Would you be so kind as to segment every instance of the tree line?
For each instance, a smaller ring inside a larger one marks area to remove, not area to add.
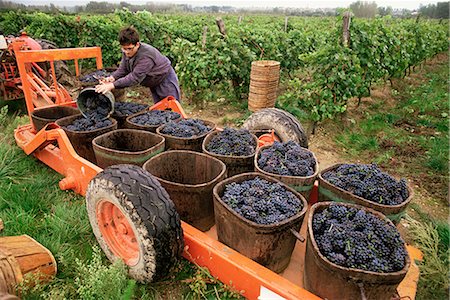
[[[112,3],[105,1],[91,1],[85,5],[65,6],[56,6],[52,3],[48,5],[27,5],[10,1],[0,0],[0,11],[11,10],[38,11],[49,13],[82,13],[105,14],[113,13],[116,10],[125,8],[133,12],[142,11],[148,11],[154,13],[206,12],[209,13],[258,13],[281,14],[291,16],[338,16],[345,8],[319,8],[315,9],[303,8],[288,8],[276,7],[264,9],[252,8],[237,8],[230,6],[218,6],[214,5],[210,6],[194,7],[187,4],[169,4],[149,2],[142,4],[131,4],[124,1],[117,3]],[[350,4],[349,8],[356,17],[365,18],[373,18],[377,16],[384,16],[391,15],[394,17],[414,17],[418,15],[428,18],[439,19],[449,19],[449,7],[450,1],[420,6],[417,10],[399,9],[394,9],[391,7],[378,7],[375,1],[357,1]]]
[[[350,4],[349,9],[353,12],[356,17],[363,18],[372,18],[377,16],[398,15],[404,15],[408,13],[407,10],[394,11],[392,7],[378,7],[375,1],[370,2],[368,1],[357,1]],[[418,10],[413,12],[409,12],[410,16],[421,16],[434,19],[449,19],[449,7],[450,1],[445,2],[439,2],[436,4],[431,4],[424,6],[420,6]]]

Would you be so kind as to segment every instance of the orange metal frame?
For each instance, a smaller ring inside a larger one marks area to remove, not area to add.
[[[80,195],[85,195],[90,180],[102,169],[78,155],[75,151],[63,129],[52,122],[36,133],[31,121],[31,115],[33,111],[37,93],[43,95],[39,90],[40,83],[32,74],[29,65],[34,62],[39,62],[61,60],[75,60],[75,66],[78,67],[78,59],[87,58],[96,58],[97,68],[102,69],[101,52],[99,47],[87,48],[66,49],[54,50],[40,50],[24,51],[16,48],[16,55],[31,124],[17,127],[14,134],[17,143],[27,155],[31,154],[65,177],[58,183],[62,190],[71,189]],[[184,257],[202,267],[208,268],[213,276],[237,290],[250,299],[257,299],[261,291],[265,289],[287,299],[318,299],[316,296],[226,246],[186,223],[182,222],[186,247],[184,253]],[[59,85],[55,83],[53,87],[55,102],[47,101],[47,106],[54,105],[74,105],[75,103],[68,94],[60,93]],[[167,98],[151,107],[150,109],[171,109],[187,117],[178,101],[172,98]],[[54,67],[52,72],[55,79]]]
[[[75,103],[65,88],[57,82],[54,61],[63,60],[75,60],[76,74],[79,75],[78,60],[88,58],[95,58],[97,69],[102,69],[102,62],[101,49],[98,47],[83,48],[63,49],[41,50],[23,50],[24,42],[14,42],[13,46],[21,79],[22,85],[31,124],[31,115],[35,107],[45,107],[51,105],[57,105],[62,104],[75,106]],[[39,62],[50,62],[51,72],[53,83],[51,87],[47,86],[32,70],[32,65]]]

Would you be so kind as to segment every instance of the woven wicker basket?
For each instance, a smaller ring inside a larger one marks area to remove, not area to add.
[[[248,107],[250,111],[256,111],[265,108],[274,107],[277,95],[277,92],[280,74],[280,62],[268,60],[262,61],[254,61],[251,66],[250,83],[248,102]]]

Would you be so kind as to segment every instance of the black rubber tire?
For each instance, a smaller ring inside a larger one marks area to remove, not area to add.
[[[181,256],[184,246],[183,232],[181,226],[180,219],[174,205],[167,192],[151,174],[140,167],[133,165],[116,165],[107,168],[98,174],[90,181],[86,194],[86,205],[89,218],[93,231],[102,249],[110,261],[120,259],[110,249],[99,229],[96,213],[97,204],[101,201],[106,199],[116,205],[122,212],[133,228],[139,247],[139,260],[134,266],[128,266],[130,276],[140,282],[153,282],[167,275],[171,268]]]
[[[287,112],[276,108],[265,108],[254,113],[243,123],[242,128],[254,131],[274,129],[275,133],[283,143],[291,140],[297,142],[304,148],[308,148],[308,139],[304,129],[298,120],[294,116]]]

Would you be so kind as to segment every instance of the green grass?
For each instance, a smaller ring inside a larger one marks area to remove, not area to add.
[[[429,145],[429,150],[426,152],[427,158],[425,162],[425,165],[432,170],[436,171],[442,174],[448,174],[449,167],[448,163],[448,159],[449,155],[448,148],[449,141],[448,136],[444,136],[446,137],[431,138],[427,144]]]
[[[423,261],[417,262],[420,269],[420,275],[418,287],[417,299],[421,300],[430,299],[449,299],[449,284],[448,277],[450,252],[449,245],[449,233],[450,231],[448,223],[441,222],[432,220],[427,216],[420,212],[419,208],[415,205],[415,209],[419,212],[421,218],[420,222],[411,218],[406,218],[409,225],[409,234],[415,241],[423,254]]]

